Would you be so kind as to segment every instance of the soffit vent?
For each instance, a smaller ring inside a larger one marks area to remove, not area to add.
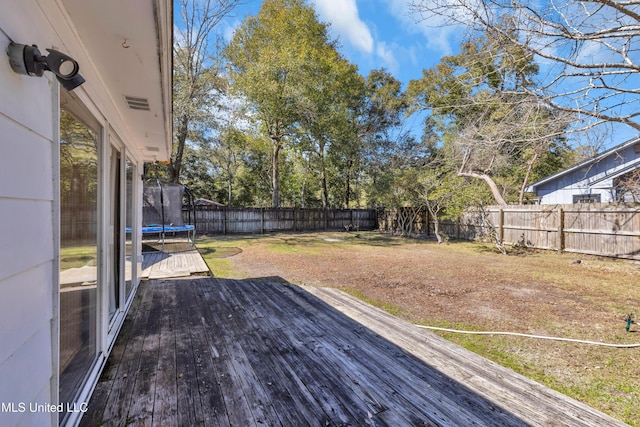
[[[158,152],[161,150],[157,147],[151,146],[146,146],[145,149],[150,152]]]
[[[144,98],[134,97],[124,95],[129,108],[135,110],[150,111],[150,108],[148,99]]]

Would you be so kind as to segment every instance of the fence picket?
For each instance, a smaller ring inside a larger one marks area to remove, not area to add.
[[[195,216],[198,227],[198,232],[218,234],[237,233],[262,233],[278,231],[286,232],[291,231],[352,230],[375,230],[378,226],[377,211],[372,209],[359,209],[285,208],[213,208],[206,206],[196,206]]]
[[[494,226],[496,234],[505,245],[521,244],[536,248],[630,259],[640,260],[640,204],[591,204],[587,205],[550,205],[494,206],[483,209]],[[474,240],[486,234],[486,227],[478,214],[470,212],[456,222],[440,221],[440,228],[449,236],[467,240]],[[398,216],[398,209],[378,213],[379,229],[383,231],[395,231],[395,220]],[[415,232],[430,235],[433,231],[433,219],[424,213],[415,220],[414,228]]]

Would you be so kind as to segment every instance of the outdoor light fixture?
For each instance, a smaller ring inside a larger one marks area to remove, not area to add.
[[[30,46],[11,42],[7,50],[11,66],[14,72],[35,77],[39,77],[43,76],[44,71],[50,71],[54,73],[60,83],[67,91],[71,91],[85,82],[85,80],[79,73],[79,65],[73,58],[56,50],[50,49],[45,49],[50,53],[46,56],[43,56],[36,45]]]

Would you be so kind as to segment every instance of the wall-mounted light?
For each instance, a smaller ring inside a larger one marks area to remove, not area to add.
[[[85,80],[79,73],[79,64],[72,58],[56,50],[50,49],[45,49],[50,53],[46,56],[43,56],[36,45],[30,46],[11,42],[7,50],[11,66],[14,72],[21,74],[37,77],[41,77],[45,71],[50,71],[54,73],[60,83],[67,91],[71,91],[85,82]]]

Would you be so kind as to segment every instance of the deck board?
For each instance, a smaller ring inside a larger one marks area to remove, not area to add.
[[[188,248],[173,252],[164,252],[160,251],[143,253],[143,258],[141,278],[146,280],[178,278],[187,277],[194,275],[198,276],[211,274],[206,263],[195,248]]]
[[[81,425],[128,425],[297,426],[301,425],[454,426],[465,425],[488,426],[615,426],[624,424],[440,338],[334,289],[295,286],[277,278],[242,280],[192,278],[171,280],[153,280],[142,283]]]

